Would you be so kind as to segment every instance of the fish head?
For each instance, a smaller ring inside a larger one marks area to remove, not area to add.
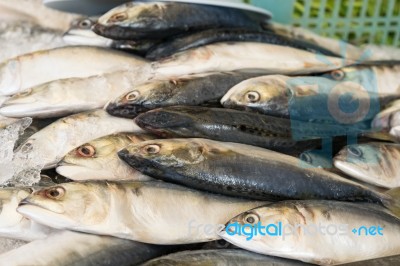
[[[242,82],[235,86],[222,98],[221,103],[224,107],[242,110],[253,110],[272,115],[284,113],[287,114],[288,104],[293,94],[291,89],[285,82],[280,79],[272,79],[263,81],[253,80],[255,81]]]
[[[369,143],[367,144],[359,144],[349,145],[343,148],[334,158],[334,165],[343,172],[360,180],[377,185],[383,185],[382,180],[385,182],[392,182],[392,181],[396,175],[397,168],[390,162],[399,160],[399,154],[398,147],[376,143]],[[386,183],[387,186],[390,183]]]
[[[58,173],[73,180],[82,180],[82,178],[98,177],[99,178],[105,176],[110,177],[114,175],[108,171],[112,171],[108,162],[112,162],[112,157],[116,156],[118,150],[123,147],[114,136],[108,136],[103,138],[97,139],[78,147],[67,154],[60,162],[56,170]]]
[[[224,229],[219,232],[219,236],[225,240],[237,246],[256,252],[264,253],[266,251],[273,252],[278,251],[287,246],[287,244],[296,243],[295,241],[284,240],[279,234],[279,227],[288,224],[303,224],[303,218],[301,214],[289,204],[286,206],[282,204],[275,207],[275,204],[270,204],[249,210],[238,215],[227,222]],[[258,226],[264,226],[263,235],[258,232],[256,233]],[[296,248],[294,245],[292,248]]]
[[[84,18],[80,18],[72,22],[70,29],[64,34],[63,39],[66,43],[74,45],[87,45],[105,47],[110,47],[112,44],[112,40],[98,35],[92,31],[92,28],[97,21],[97,18],[91,17],[86,17]]]
[[[102,222],[107,216],[108,206],[107,208],[108,194],[106,184],[100,183],[76,183],[72,182],[57,185],[39,190],[33,193],[19,203],[17,210],[22,215],[39,223],[59,229],[71,229],[83,227],[94,226]]]
[[[201,142],[194,139],[167,139],[163,140],[159,139],[160,140],[151,140],[142,142],[137,144],[133,144],[118,152],[118,156],[132,167],[138,170],[151,175],[154,169],[177,168],[199,163],[204,160],[203,154],[206,150],[205,146]]]
[[[154,81],[136,87],[135,89],[129,92],[124,94],[108,104],[106,108],[107,112],[112,115],[127,118],[134,118],[140,114],[163,105],[163,103],[167,102],[172,92],[176,86],[173,82],[167,81]]]
[[[94,140],[79,147],[69,152],[58,165],[56,172],[73,180],[85,180],[94,178],[99,179],[107,179],[115,175],[116,170],[114,165],[112,165],[116,158],[118,161],[117,153],[119,150],[132,143],[137,143],[146,139],[150,139],[151,136],[135,134],[119,134],[115,135],[111,135]]]
[[[163,13],[165,9],[166,3],[126,3],[126,4],[113,8],[98,19],[98,24],[106,26],[115,26],[115,25],[127,27],[133,27],[138,26],[143,27],[152,23],[167,23],[162,18]]]
[[[59,82],[49,83],[40,85],[33,88],[28,89],[14,95],[4,102],[0,110],[1,114],[8,117],[25,117],[29,116],[40,117],[42,112],[46,112],[48,109],[64,100],[60,93],[61,83],[60,85]],[[51,103],[51,106],[48,104]]]
[[[10,59],[0,65],[0,95],[12,95],[16,93],[21,89],[22,83],[20,72],[20,67],[21,69],[20,62],[16,59]]]
[[[156,135],[163,137],[170,137],[184,135],[193,131],[193,126],[195,122],[193,118],[190,113],[184,111],[186,108],[182,106],[173,107],[161,108],[149,111],[138,116],[135,119],[136,124],[143,129]]]
[[[142,35],[143,28],[163,28],[168,23],[163,19],[164,7],[168,4],[159,2],[151,3],[130,2],[112,9],[99,18],[97,22],[92,28],[94,32],[100,35],[110,37],[114,39],[125,39],[130,40],[133,35],[138,37]]]

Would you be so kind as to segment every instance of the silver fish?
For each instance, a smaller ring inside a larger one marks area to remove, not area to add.
[[[340,40],[322,36],[314,32],[302,27],[290,26],[274,22],[270,22],[263,27],[272,31],[277,34],[311,43],[317,45],[330,51],[336,54],[341,55],[341,57],[346,58],[353,60],[358,60],[363,58],[363,49]]]
[[[393,95],[400,96],[400,78],[398,74],[400,71],[400,64],[391,64],[387,63],[389,64],[363,65],[348,67],[332,71],[323,75],[323,76],[334,80],[343,82],[348,81],[354,82],[363,85],[366,91],[377,93],[380,95]]]
[[[391,214],[374,206],[367,204],[331,201],[285,201],[271,204],[244,212],[227,222],[227,227],[220,232],[220,236],[231,243],[245,249],[262,254],[300,260],[306,262],[321,265],[334,265],[400,254],[400,220]],[[240,227],[246,225],[250,227],[244,234],[239,234]],[[269,227],[268,231],[262,229],[258,230],[259,226]]]
[[[324,77],[308,76],[291,77],[279,75],[270,75],[249,79],[238,84],[230,89],[221,100],[224,107],[254,111],[264,114],[300,120],[311,121],[328,121],[333,123],[351,125],[364,121],[373,119],[375,115],[379,113],[381,106],[390,101],[397,98],[398,96],[377,93],[376,88],[369,83],[365,84],[349,81],[340,81],[328,79]]]
[[[315,54],[305,51],[289,47],[269,44],[248,42],[238,42],[234,43],[222,43],[212,44],[197,48],[191,49],[152,63],[153,72],[159,76],[175,76],[198,73],[243,70],[255,70],[269,74],[309,74],[315,72],[321,72],[333,70],[344,66],[349,63],[340,58],[332,57],[324,57],[323,60]]]
[[[266,202],[258,201],[252,201],[204,193],[168,183],[156,181],[149,181],[145,182],[137,182],[121,183],[103,182],[67,183],[40,190],[23,200],[18,207],[18,212],[28,218],[52,227],[97,234],[114,236],[152,244],[185,244],[209,241],[219,239],[217,235],[218,228],[231,217],[248,209],[263,205]]]
[[[122,93],[128,92],[137,85],[147,81],[146,76],[139,70],[137,71],[121,71],[83,78],[73,78],[57,80],[42,84],[15,95],[6,100],[0,110],[0,114],[9,117],[30,117],[39,118],[58,117],[95,109],[102,108],[109,101],[117,97]]]
[[[40,84],[59,79],[75,77],[75,78],[92,76],[122,70],[131,70],[140,69],[147,65],[146,61],[137,57],[122,52],[96,47],[73,46],[59,48],[22,55],[6,61],[0,65],[0,95],[11,95]],[[75,63],[79,57],[79,64]]]
[[[134,122],[128,119],[119,118],[110,116],[103,110],[94,110],[73,115],[60,119],[39,131],[26,140],[22,145],[17,148],[16,153],[26,153],[37,158],[41,158],[44,169],[55,167],[60,160],[69,152],[73,149],[94,139],[104,136],[117,133],[126,132],[138,133],[143,132]]]

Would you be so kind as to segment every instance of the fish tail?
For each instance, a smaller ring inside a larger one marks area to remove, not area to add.
[[[398,188],[391,189],[385,192],[384,194],[388,196],[388,199],[384,200],[383,201],[383,205],[388,209],[396,216],[400,218],[400,187]]]

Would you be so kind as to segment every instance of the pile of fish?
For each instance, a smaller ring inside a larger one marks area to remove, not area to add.
[[[394,48],[358,47],[272,22],[269,13],[236,6],[163,1],[134,1],[117,7],[98,17],[83,17],[47,9],[38,1],[31,1],[29,9],[26,2],[0,0],[0,164],[0,238],[25,241],[11,250],[0,254],[0,265],[318,265],[399,263],[400,259],[400,122],[400,52]]]

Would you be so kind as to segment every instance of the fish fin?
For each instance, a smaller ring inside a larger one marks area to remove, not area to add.
[[[400,218],[400,187],[392,189],[390,189],[384,193],[390,197],[388,201],[384,202],[384,206],[390,210],[395,216]]]

